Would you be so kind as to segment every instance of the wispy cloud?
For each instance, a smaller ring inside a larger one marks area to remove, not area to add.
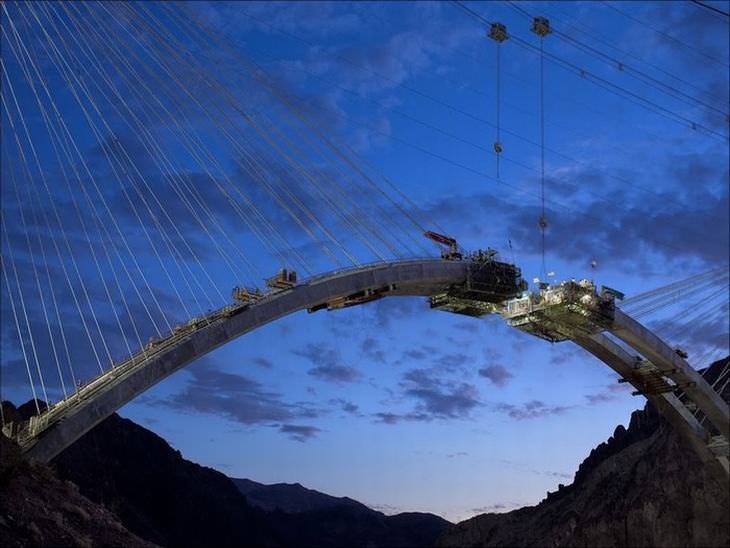
[[[317,436],[322,430],[314,426],[310,426],[287,424],[283,424],[278,427],[279,432],[287,435],[291,439],[300,442],[305,442]]]
[[[226,372],[216,368],[212,362],[205,360],[189,368],[192,378],[183,391],[166,399],[148,401],[146,405],[161,405],[187,411],[218,415],[245,425],[271,425],[271,423],[286,423],[278,427],[282,433],[293,434],[295,430],[283,430],[283,426],[291,426],[288,421],[304,418],[316,418],[323,412],[304,402],[289,403],[284,400],[281,394],[266,390],[260,383],[242,375]],[[313,437],[319,431],[316,427],[307,426],[309,434],[305,435],[303,430],[300,436]]]
[[[499,364],[496,364],[483,368],[478,371],[479,375],[488,379],[493,384],[499,387],[504,387],[513,376],[505,367]]]
[[[532,400],[520,405],[516,405],[503,403],[497,404],[496,409],[497,411],[505,413],[512,418],[518,420],[522,420],[535,419],[550,416],[563,414],[569,410],[574,406],[553,405],[549,405],[539,400]]]
[[[361,377],[361,373],[351,366],[343,364],[338,352],[333,348],[324,343],[309,343],[303,349],[293,350],[294,354],[304,358],[316,366],[308,370],[308,374],[323,381],[335,383],[351,383],[359,381]]]

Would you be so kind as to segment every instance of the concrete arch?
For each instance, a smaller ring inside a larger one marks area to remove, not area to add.
[[[323,275],[290,288],[268,294],[251,305],[228,306],[203,318],[195,319],[153,347],[106,373],[38,417],[33,417],[16,437],[29,458],[47,462],[96,425],[132,399],[176,371],[215,349],[255,329],[282,317],[302,310],[361,303],[385,296],[439,296],[439,308],[478,316],[498,311],[501,303],[521,292],[518,280],[509,278],[518,269],[501,263],[425,259],[373,264]],[[603,361],[655,405],[706,464],[726,479],[729,472],[727,440],[730,436],[730,414],[728,406],[699,373],[659,338],[621,311],[612,307],[610,320],[592,331],[572,329],[569,338]],[[706,428],[687,405],[677,394],[679,390],[710,422],[713,428]],[[601,331],[607,330],[644,357],[633,356]],[[496,265],[494,269],[485,268],[485,264]]]
[[[435,259],[425,259],[376,264],[327,274],[288,289],[270,294],[248,307],[220,311],[200,321],[200,326],[180,336],[173,335],[164,341],[162,346],[133,363],[121,364],[90,383],[77,393],[37,417],[33,417],[24,432],[20,432],[17,438],[25,452],[31,459],[48,462],[85,433],[135,397],[178,370],[215,349],[259,327],[287,315],[370,290],[380,291],[395,296],[429,296],[446,292],[452,287],[466,285],[470,261],[450,261]]]

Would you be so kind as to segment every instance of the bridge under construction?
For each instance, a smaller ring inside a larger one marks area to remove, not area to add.
[[[607,191],[596,197],[611,207],[575,211],[584,200],[561,204],[546,188],[560,172],[583,173],[585,163],[558,151],[562,167],[546,177],[545,61],[577,68],[544,48],[544,41],[563,40],[566,36],[544,16],[534,16],[529,31],[487,20],[467,6],[454,2],[476,21],[489,47],[496,47],[496,124],[482,120],[467,110],[338,55],[337,67],[343,62],[391,85],[453,115],[494,125],[497,134],[489,158],[495,166],[496,178],[390,134],[411,149],[490,181],[478,188],[498,205],[465,206],[471,195],[455,193],[454,223],[469,209],[482,229],[490,215],[532,206],[536,244],[527,251],[542,275],[531,292],[516,259],[503,261],[492,248],[467,252],[439,226],[444,195],[455,183],[431,178],[399,187],[310,111],[309,99],[295,99],[278,74],[272,74],[209,24],[192,2],[0,2],[2,14],[2,188],[0,280],[11,358],[25,390],[31,393],[38,414],[21,423],[2,420],[3,431],[15,439],[30,458],[47,462],[112,413],[170,375],[213,350],[286,315],[333,312],[385,298],[426,297],[429,309],[473,317],[499,317],[513,328],[550,343],[575,343],[598,358],[656,407],[721,482],[729,478],[730,412],[721,396],[730,376],[727,367],[711,386],[698,370],[705,359],[677,347],[677,330],[697,320],[727,315],[728,267],[718,268],[624,300],[621,292],[586,279],[556,281],[549,272],[546,240],[560,209],[614,228],[615,198]],[[501,140],[501,50],[513,44],[539,55],[539,116],[531,122],[540,127],[540,141],[511,130],[509,142]],[[605,88],[691,131],[692,138],[728,139],[716,130],[671,109],[579,67],[580,83]],[[518,164],[539,151],[539,191],[519,185],[505,163]],[[685,317],[655,325],[638,320],[683,299]],[[620,74],[640,78],[642,88],[665,85],[622,63]],[[671,234],[664,234],[650,249],[674,257]],[[595,238],[605,257],[634,260],[599,238]],[[444,137],[463,139],[404,112],[404,117]],[[512,136],[536,148],[513,156]],[[560,178],[583,197],[594,189]],[[612,177],[635,193],[656,191]],[[418,205],[407,196],[426,190],[433,193]],[[532,30],[540,48],[519,35]],[[595,272],[596,257],[583,257],[583,263]],[[300,64],[281,58],[279,65],[295,69]]]
[[[568,280],[554,285],[542,284],[537,292],[528,292],[518,267],[498,260],[495,253],[478,252],[466,256],[445,253],[440,259],[388,262],[333,272],[298,283],[293,272],[283,271],[266,281],[272,290],[266,293],[233,289],[237,302],[174,328],[167,337],[151,341],[145,348],[23,424],[7,424],[4,431],[15,438],[31,458],[47,462],[120,407],[171,374],[219,346],[283,316],[300,311],[334,310],[393,296],[428,296],[430,308],[478,317],[499,313],[510,326],[553,343],[571,340],[597,357],[620,375],[620,382],[629,383],[658,409],[707,465],[723,478],[730,474],[728,463],[730,431],[728,405],[682,355],[616,306],[620,293],[607,287],[600,290],[589,280]],[[636,353],[632,354],[610,337],[608,333],[622,342]]]

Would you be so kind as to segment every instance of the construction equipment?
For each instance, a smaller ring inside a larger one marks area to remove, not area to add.
[[[622,300],[626,297],[624,293],[613,288],[607,286],[603,286],[601,291],[602,295],[611,295],[617,300]]]
[[[591,335],[607,329],[613,320],[617,290],[604,290],[598,293],[595,285],[591,280],[584,279],[579,281],[568,280],[552,286],[544,282],[539,283],[540,290],[506,302],[502,315],[511,326],[551,342],[559,342],[572,338],[577,334],[583,336]]]
[[[235,301],[245,304],[249,304],[255,302],[263,296],[259,289],[253,289],[253,290],[243,287],[235,286],[232,291],[232,296]]]
[[[453,286],[443,293],[435,294],[429,298],[430,308],[476,317],[481,317],[487,314],[500,312],[507,300],[519,296],[527,287],[526,282],[522,279],[520,269],[513,265],[496,260],[497,252],[490,248],[486,250],[479,250],[468,255],[468,259],[466,284],[462,286]]]
[[[307,309],[311,313],[325,309],[329,311],[350,307],[374,301],[386,296],[389,293],[398,289],[394,283],[377,288],[373,288],[367,289],[348,295],[336,298],[326,302],[318,304]]]
[[[552,30],[548,19],[544,17],[534,17],[532,26],[531,30],[540,37],[542,38],[546,36],[552,32]]]
[[[459,248],[457,241],[454,238],[431,231],[426,231],[423,236],[445,247],[441,249],[441,258],[447,260],[454,260],[458,261],[463,259],[463,254]]]
[[[295,286],[297,282],[297,275],[295,271],[291,271],[283,268],[274,276],[265,280],[267,286],[273,289],[289,289]]]

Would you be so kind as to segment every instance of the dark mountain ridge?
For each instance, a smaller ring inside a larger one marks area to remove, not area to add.
[[[246,498],[250,505],[266,511],[274,511],[279,510],[286,513],[297,513],[317,510],[341,506],[350,506],[358,508],[362,511],[373,510],[363,504],[347,497],[335,497],[305,487],[298,483],[288,484],[289,483],[262,484],[249,479],[237,478],[230,478],[239,490]]]
[[[52,462],[60,477],[77,484],[82,494],[112,510],[128,529],[143,538],[163,546],[320,546],[416,547],[430,545],[451,523],[431,514],[405,514],[387,516],[351,499],[334,497],[305,488],[299,484],[266,486],[249,480],[233,480],[218,471],[187,461],[162,438],[129,420],[115,414],[97,426]],[[251,495],[250,502],[242,489]]]
[[[598,445],[580,465],[571,484],[549,494],[540,504],[503,514],[483,514],[454,526],[432,514],[404,513],[389,517],[347,497],[335,497],[295,484],[266,485],[247,479],[231,479],[218,471],[187,461],[162,438],[129,420],[114,415],[92,430],[53,461],[58,480],[47,467],[19,464],[13,470],[27,469],[0,495],[0,527],[5,545],[25,546],[40,542],[45,545],[107,545],[218,546],[363,546],[374,547],[467,546],[541,547],[546,546],[702,546],[730,546],[730,486],[719,484],[650,405],[632,414],[628,429],[619,425],[607,441]],[[18,408],[3,402],[5,417],[29,417],[36,410],[32,402]],[[714,363],[704,376],[713,383],[729,359]],[[729,400],[730,390],[726,385],[722,396]],[[65,512],[55,508],[68,502]],[[3,455],[9,454],[4,440]],[[6,483],[9,474],[0,474]]]

